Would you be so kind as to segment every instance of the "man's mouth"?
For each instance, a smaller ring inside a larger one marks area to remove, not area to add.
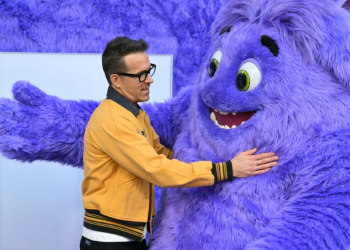
[[[257,111],[242,112],[236,113],[232,112],[230,113],[226,112],[218,111],[212,108],[210,108],[211,113],[210,116],[211,120],[218,126],[223,129],[233,129],[243,124],[251,118],[256,112]]]

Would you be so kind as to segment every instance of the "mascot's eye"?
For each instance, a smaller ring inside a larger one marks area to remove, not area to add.
[[[261,73],[257,65],[252,62],[245,62],[240,68],[236,78],[236,85],[238,90],[243,91],[248,91],[252,90],[256,87],[258,86],[261,81]]]
[[[222,56],[222,52],[219,50],[217,51],[216,51],[211,59],[208,70],[209,76],[212,77],[214,76],[217,69],[221,60]]]

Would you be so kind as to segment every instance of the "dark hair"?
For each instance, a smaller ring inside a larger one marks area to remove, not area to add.
[[[135,40],[131,39],[125,36],[123,37],[117,37],[112,40],[108,42],[102,55],[102,63],[103,69],[109,85],[111,86],[110,75],[117,72],[125,72],[128,70],[125,64],[124,57],[129,54],[137,52],[143,52],[148,49],[148,45],[143,39]]]

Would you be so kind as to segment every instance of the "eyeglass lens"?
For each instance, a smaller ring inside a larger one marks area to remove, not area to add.
[[[141,75],[140,74],[139,81],[141,82],[145,81],[149,73],[151,77],[152,76],[153,76],[155,72],[156,67],[152,66],[149,71],[144,73]]]

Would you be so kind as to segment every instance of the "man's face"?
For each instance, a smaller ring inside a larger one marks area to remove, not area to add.
[[[152,78],[149,74],[144,82],[140,82],[138,77],[122,76],[118,76],[119,80],[115,81],[112,80],[113,87],[122,94],[130,101],[135,104],[139,102],[144,102],[149,100],[150,96],[149,97],[150,89],[150,84],[154,82]],[[147,52],[136,52],[138,53],[133,53],[125,56],[124,59],[127,68],[127,72],[122,73],[138,74],[145,71],[149,70],[151,66]]]

